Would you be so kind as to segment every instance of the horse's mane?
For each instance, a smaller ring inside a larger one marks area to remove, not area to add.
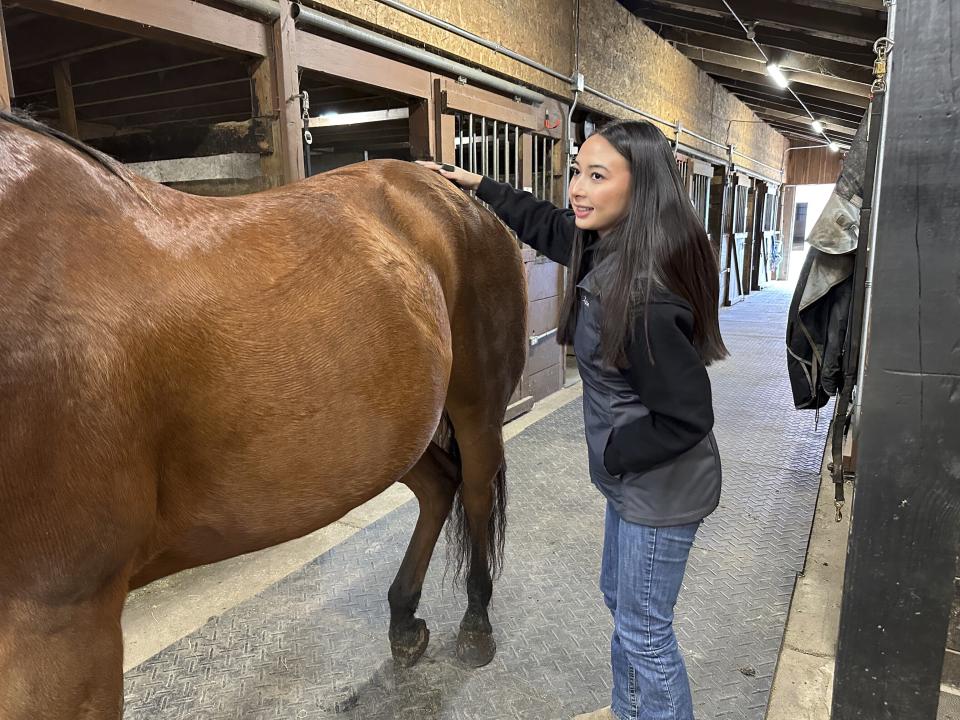
[[[126,180],[127,176],[122,164],[113,158],[65,133],[44,124],[21,112],[9,112],[0,110],[0,121],[6,121],[47,137],[59,140],[86,156],[113,174]]]
[[[41,135],[64,143],[81,155],[120,179],[143,200],[156,210],[153,204],[133,182],[130,173],[122,163],[102,152],[63,132],[37,121],[22,111],[8,112],[0,109],[0,121],[8,122]]]

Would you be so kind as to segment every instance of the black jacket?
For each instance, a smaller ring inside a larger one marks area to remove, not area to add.
[[[580,305],[574,343],[584,387],[585,426],[592,479],[626,520],[656,526],[680,524],[701,519],[714,510],[719,500],[720,482],[719,458],[711,431],[714,420],[710,382],[704,365],[692,343],[693,315],[689,306],[681,297],[664,290],[654,292],[645,312],[640,314],[626,344],[627,368],[612,368],[601,361],[599,340],[605,279],[617,258],[611,256],[595,266],[590,249],[585,250],[578,287]],[[575,226],[573,212],[561,210],[526,193],[484,177],[477,194],[525,242],[560,264],[569,265]]]

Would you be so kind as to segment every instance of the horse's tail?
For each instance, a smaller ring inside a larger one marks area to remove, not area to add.
[[[445,449],[457,465],[457,489],[446,527],[447,551],[448,568],[452,562],[455,570],[454,577],[458,583],[464,580],[469,571],[472,548],[472,540],[467,516],[462,499],[463,484],[461,455],[452,424],[447,417],[448,432]],[[502,459],[494,480],[492,508],[485,535],[488,566],[493,577],[497,577],[502,571],[506,525],[506,461]]]

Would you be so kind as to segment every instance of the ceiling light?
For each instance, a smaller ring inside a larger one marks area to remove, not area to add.
[[[835,142],[830,142],[829,145],[829,149],[833,152],[837,152],[841,149],[840,148],[839,144]]]
[[[824,132],[824,127],[821,121],[814,119],[811,124],[812,128],[816,133],[821,134]]]
[[[789,84],[788,80],[784,75],[779,65],[773,63],[767,64],[767,72],[779,87],[783,88],[787,88]]]

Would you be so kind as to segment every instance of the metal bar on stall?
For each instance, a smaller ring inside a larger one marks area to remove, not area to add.
[[[472,113],[468,115],[469,121],[469,145],[470,151],[469,168],[470,172],[476,172],[476,158],[475,139],[474,120],[474,116]]]
[[[549,185],[549,190],[550,194],[549,199],[552,203],[557,201],[554,195],[555,189],[554,183],[555,183],[554,163],[556,151],[556,140],[551,138],[550,145],[550,152],[549,156],[550,160]],[[562,204],[562,200],[557,204]]]
[[[499,182],[499,169],[500,165],[499,160],[499,124],[497,120],[493,120],[493,176],[496,181]]]
[[[488,160],[487,137],[487,117],[481,117],[481,146],[482,150],[481,163],[481,174],[486,176],[488,173]]]
[[[504,136],[505,142],[504,161],[505,165],[504,170],[504,182],[509,183],[510,163],[510,123],[505,123],[505,132]]]
[[[520,172],[520,131],[519,126],[514,125],[514,149],[515,171],[515,187],[522,189],[522,182]]]
[[[462,115],[459,114],[455,115],[456,127],[456,165],[462,168],[464,167],[463,160],[463,122]]]
[[[538,136],[534,135],[533,137],[532,150],[533,154],[532,163],[532,185],[534,194],[542,199],[538,186],[538,169],[539,171],[538,161],[539,141]]]

